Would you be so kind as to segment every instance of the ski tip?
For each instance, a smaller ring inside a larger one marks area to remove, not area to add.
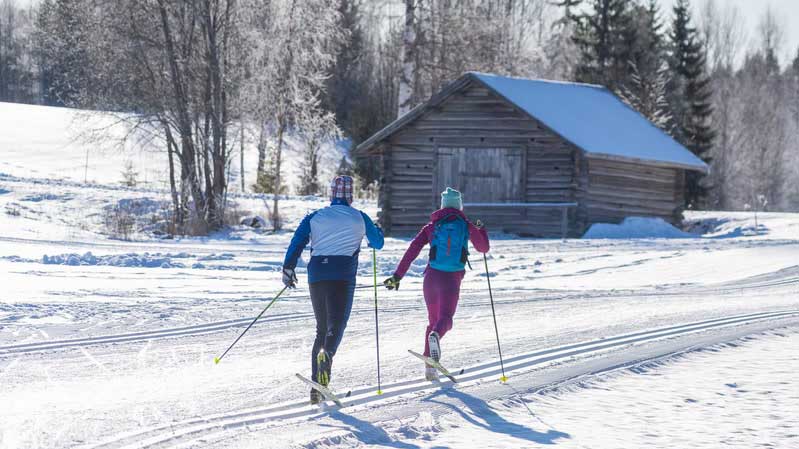
[[[381,390],[377,390],[377,395],[382,395],[383,393],[383,391]]]
[[[507,377],[503,375],[503,376],[500,377],[500,381],[503,383],[506,383],[508,381],[508,377]]]
[[[215,357],[214,360],[214,362],[215,364],[219,364],[220,360],[220,358],[219,357]]]

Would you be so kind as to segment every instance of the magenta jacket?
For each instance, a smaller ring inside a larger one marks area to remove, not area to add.
[[[446,208],[437,210],[431,214],[431,221],[423,227],[413,240],[410,245],[399,264],[394,274],[399,278],[404,277],[411,264],[418,256],[424,246],[430,242],[434,229],[434,223],[447,215],[454,214],[462,217],[467,222],[470,240],[477,251],[484,253],[489,252],[489,242],[487,232],[484,228],[477,228],[473,223],[472,224],[461,210],[452,208]],[[452,221],[457,218],[451,217]]]

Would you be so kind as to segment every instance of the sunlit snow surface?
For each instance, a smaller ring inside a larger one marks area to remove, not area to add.
[[[362,247],[355,306],[332,372],[334,390],[363,390],[370,401],[319,419],[305,403],[309,391],[292,376],[308,372],[314,327],[303,262],[299,268],[300,286],[275,304],[218,366],[213,363],[281,286],[279,269],[293,229],[307,212],[326,205],[326,198],[290,197],[280,202],[288,230],[274,234],[238,226],[207,238],[158,239],[148,233],[135,233],[132,241],[112,240],[103,224],[104,210],[122,201],[140,200],[144,206],[170,198],[159,188],[121,188],[113,171],[100,184],[82,185],[81,149],[71,149],[61,138],[64,111],[35,111],[23,111],[27,119],[16,134],[0,119],[2,142],[20,143],[0,165],[0,449],[92,447],[142,447],[147,439],[193,447],[326,447],[380,444],[390,447],[536,447],[535,438],[573,447],[702,447],[718,447],[723,435],[747,448],[761,443],[762,425],[772,426],[775,447],[795,447],[796,411],[780,402],[797,396],[750,393],[785,390],[783,373],[796,371],[796,336],[760,338],[741,347],[697,354],[644,374],[626,374],[576,389],[551,391],[544,396],[504,393],[486,402],[471,400],[493,384],[486,378],[442,392],[419,386],[423,367],[406,352],[422,346],[427,316],[421,292],[425,255],[415,262],[397,292],[378,291],[382,386],[410,383],[409,393],[377,399],[373,268],[381,281],[393,272],[409,241],[390,237],[374,268],[369,248]],[[494,234],[488,261],[504,355],[510,358],[535,351],[692,322],[763,312],[799,310],[799,214],[761,214],[743,213],[688,213],[692,238],[532,240]],[[473,251],[453,329],[443,340],[443,362],[453,369],[497,363],[496,340],[482,259]],[[300,411],[292,419],[249,421],[247,417],[271,406]],[[264,197],[231,195],[239,208],[259,215],[265,211]],[[524,393],[524,376],[535,379],[552,371],[542,365],[533,372],[514,374],[510,384]],[[186,439],[177,434],[222,419],[235,420],[236,426],[202,429]],[[462,399],[462,406],[428,413],[429,403]],[[764,346],[775,357],[771,364],[748,353]],[[726,424],[745,411],[756,417],[725,428]],[[376,217],[376,203],[360,201],[356,206]],[[765,400],[774,401],[771,415],[757,415]],[[55,129],[29,142],[27,131]],[[695,420],[717,423],[702,434]],[[532,418],[520,398],[534,401],[527,404],[541,420]],[[624,429],[647,426],[640,436]],[[633,353],[618,347],[621,357]],[[631,444],[620,444],[620,432]],[[491,229],[491,216],[481,218]]]
[[[799,389],[795,374],[799,369],[799,329],[783,333],[771,333],[743,342],[691,353],[662,365],[652,365],[533,395],[518,395],[488,403],[464,400],[464,407],[437,420],[429,414],[421,414],[417,420],[397,426],[389,424],[386,429],[388,438],[405,442],[405,446],[388,443],[363,444],[354,435],[344,439],[351,447],[413,447],[490,448],[533,447],[550,444],[565,448],[714,448],[799,447]]]

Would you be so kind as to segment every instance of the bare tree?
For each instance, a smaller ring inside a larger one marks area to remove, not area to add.
[[[268,179],[271,185],[260,187],[273,193],[272,220],[276,231],[280,227],[279,196],[282,190],[282,157],[286,131],[302,128],[322,118],[329,124],[328,128],[335,128],[334,115],[324,111],[322,107],[322,93],[325,87],[328,71],[334,62],[339,47],[347,37],[340,26],[338,1],[318,0],[249,0],[248,9],[252,12],[248,22],[249,44],[255,49],[252,57],[250,70],[252,74],[245,86],[252,101],[248,108],[250,113],[261,126],[262,138],[259,144],[259,179]],[[271,173],[266,177],[266,131],[271,131],[274,135],[275,144],[271,160]]]
[[[720,8],[714,0],[709,0],[702,9],[700,15],[700,30],[707,53],[713,91],[713,127],[717,132],[717,139],[712,155],[711,185],[713,186],[709,202],[715,208],[730,208],[735,207],[730,196],[731,184],[738,181],[733,175],[731,166],[736,157],[735,153],[740,144],[741,127],[737,125],[741,119],[741,99],[738,91],[739,79],[735,77],[735,67],[747,38],[743,18],[737,6],[724,3]]]

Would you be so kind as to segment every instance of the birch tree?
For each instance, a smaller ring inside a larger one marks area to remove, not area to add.
[[[418,4],[423,0],[404,0],[405,13],[404,16],[404,25],[402,35],[402,63],[399,78],[398,106],[397,117],[401,117],[412,109],[413,99],[416,84],[417,70],[417,53],[418,19],[417,14]]]

